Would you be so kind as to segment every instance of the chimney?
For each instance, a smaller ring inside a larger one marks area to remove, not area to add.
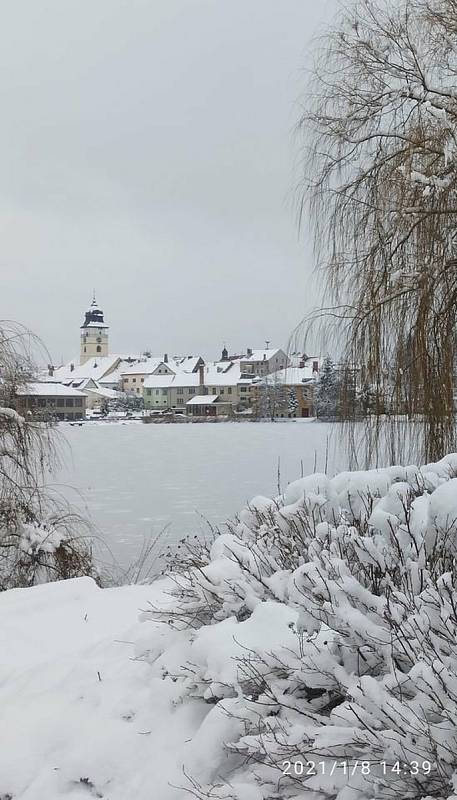
[[[263,359],[265,362],[266,358],[266,353],[264,353],[263,355]]]
[[[200,365],[199,366],[199,383],[200,387],[204,386],[204,365],[202,364]]]
[[[70,366],[70,370],[71,372],[74,371],[74,363],[71,363]]]
[[[318,372],[319,370],[318,361],[316,360],[314,361],[313,362],[313,372]]]
[[[251,348],[247,348],[247,357],[251,357],[252,355],[252,350]]]
[[[166,352],[164,355],[164,360],[163,358],[164,363],[168,363],[168,355]]]
[[[49,377],[53,377],[54,372],[54,368],[53,365],[49,364],[48,365],[48,375]]]

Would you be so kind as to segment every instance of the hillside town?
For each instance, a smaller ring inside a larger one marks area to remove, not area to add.
[[[94,295],[80,329],[80,357],[60,366],[49,364],[46,370],[17,390],[17,411],[60,421],[78,421],[103,417],[118,418],[122,415],[141,415],[143,421],[200,421],[233,418],[244,419],[309,418],[315,415],[315,389],[319,373],[320,359],[301,353],[286,353],[284,349],[272,347],[266,342],[265,348],[255,349],[248,347],[244,353],[231,355],[225,345],[218,361],[210,361],[201,355],[170,355],[154,356],[148,352],[141,354],[114,354],[110,352],[109,328]]]

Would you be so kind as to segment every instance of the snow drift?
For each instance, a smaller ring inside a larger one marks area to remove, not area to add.
[[[0,797],[21,800],[75,798],[183,800],[190,797],[232,800],[372,800],[378,798],[457,800],[457,453],[435,464],[339,474],[333,478],[318,473],[294,482],[276,499],[256,497],[233,523],[207,543],[192,539],[170,556],[170,576],[152,585],[101,590],[88,578],[5,592],[0,597],[0,628],[4,637],[0,667],[0,710],[5,741],[0,749]]]

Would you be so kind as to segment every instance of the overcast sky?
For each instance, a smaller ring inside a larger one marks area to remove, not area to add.
[[[260,346],[267,340],[284,346],[291,331],[309,307],[313,281],[309,243],[298,236],[292,200],[297,142],[293,138],[312,37],[334,9],[337,0],[42,0],[4,1],[0,34],[0,223],[1,317],[21,321],[42,337],[56,362],[74,357],[79,352],[79,329],[93,289],[111,327],[111,352],[151,351],[216,356],[225,342],[231,351]]]

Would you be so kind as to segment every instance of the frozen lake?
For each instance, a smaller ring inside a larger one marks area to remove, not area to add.
[[[278,492],[278,460],[282,489],[290,482],[313,471],[315,463],[318,471],[324,471],[328,438],[328,472],[333,473],[345,467],[344,459],[335,459],[339,449],[334,425],[309,421],[266,423],[170,424],[155,425],[90,423],[80,427],[61,425],[59,429],[65,436],[70,448],[65,448],[66,464],[57,477],[58,488],[90,518],[100,539],[106,542],[120,564],[125,567],[137,554],[146,537],[154,536],[166,527],[166,532],[157,546],[158,553],[164,550],[164,542],[174,541],[189,533],[198,533],[206,528],[205,519],[213,525],[219,525],[235,514],[255,495],[275,496]]]

